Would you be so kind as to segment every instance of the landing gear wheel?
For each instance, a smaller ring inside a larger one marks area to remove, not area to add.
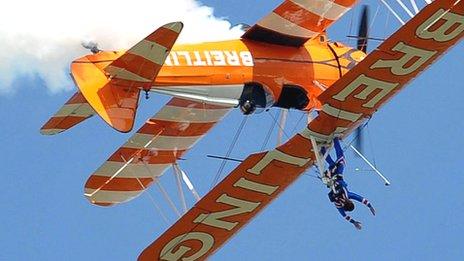
[[[256,105],[251,101],[249,100],[247,100],[241,104],[240,107],[241,110],[244,115],[249,115],[253,113],[256,109]]]

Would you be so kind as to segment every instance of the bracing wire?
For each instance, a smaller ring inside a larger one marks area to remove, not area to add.
[[[376,161],[376,157],[374,148],[370,132],[370,130],[371,129],[367,128],[367,131],[369,143],[370,148],[373,155],[372,154],[373,158],[373,162],[374,166],[377,166]]]
[[[238,140],[243,129],[248,118],[248,116],[244,116],[246,117],[243,117],[242,121],[238,128],[236,133],[228,150],[225,157],[226,158],[229,158]],[[221,164],[212,183],[210,187],[210,190],[217,184],[224,169],[228,160],[224,159],[221,163]]]
[[[380,0],[387,8],[395,17],[402,25],[405,25],[404,19],[403,21],[401,18],[388,3],[384,0]]]
[[[349,147],[355,142],[356,142],[357,138],[358,140],[360,136],[362,131],[367,127],[369,122],[370,122],[370,118],[366,123],[363,124],[360,128],[361,131],[357,133],[355,137],[345,146],[343,150],[345,150]]]
[[[353,30],[354,16],[355,16],[354,12],[351,12],[351,19],[349,27],[349,35],[355,35],[353,34]],[[353,41],[355,40],[350,40]],[[351,41],[350,44],[352,43]]]
[[[161,208],[156,202],[153,196],[147,188],[148,187],[144,186],[140,179],[130,170],[130,175],[134,177],[138,182],[140,186],[143,190],[148,196],[151,202],[160,215],[163,219],[167,225],[169,225],[169,221],[165,214],[164,213]],[[127,164],[128,162],[123,155],[120,155],[121,159]],[[148,168],[146,169],[150,172]],[[145,167],[148,167],[145,165],[144,163]]]
[[[414,15],[404,3],[400,0],[396,0],[396,1],[403,9],[412,19],[414,16]]]
[[[155,208],[163,219],[168,226],[169,224],[169,222],[166,216],[160,207],[156,202],[153,196],[152,195],[142,183],[139,178],[136,178],[139,184],[144,190],[145,192],[148,196],[151,202],[154,206]]]
[[[380,7],[382,6],[378,5],[375,13],[371,23],[369,26],[369,31],[372,31],[372,29],[377,18],[380,11]]]
[[[276,122],[273,122],[267,134],[266,135],[265,140],[264,140],[262,145],[260,149],[260,151],[263,151],[267,145],[275,128],[276,124]],[[276,114],[278,114],[278,111],[276,111]]]
[[[279,128],[287,138],[288,140],[290,137],[285,130],[278,121],[279,120],[275,118],[277,117],[275,117],[270,113],[267,114],[270,115],[271,119],[272,118]]]
[[[414,10],[416,14],[419,13],[419,9],[417,3],[416,4],[415,0],[410,0],[411,4],[412,5]]]
[[[306,112],[303,112],[296,124],[292,130],[291,133],[293,133],[297,130],[296,129],[299,125],[303,119],[304,117],[308,115]]]
[[[178,209],[177,208],[167,192],[161,184],[159,180],[160,179],[156,179],[156,184],[159,190],[162,194],[165,199],[171,207],[176,214],[180,217],[182,216]]]
[[[387,12],[387,16],[385,20],[385,25],[384,30],[385,34],[388,30],[388,26],[390,22],[391,17],[391,13],[389,12]]]

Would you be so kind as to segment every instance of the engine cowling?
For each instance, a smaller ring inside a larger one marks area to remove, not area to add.
[[[281,93],[277,102],[273,106],[288,109],[294,109],[301,110],[305,109],[308,105],[310,101],[308,97],[308,93],[303,87],[296,85],[283,85]]]
[[[275,104],[275,100],[273,95],[263,85],[259,83],[252,82],[245,84],[242,94],[239,100],[239,107],[243,114],[248,115],[253,113],[262,111],[267,108],[269,108]]]
[[[276,100],[271,92],[266,89],[262,84],[253,82],[245,84],[242,94],[239,100],[239,107],[244,115],[249,115],[256,112],[260,112],[271,107],[278,107],[286,109],[291,109],[304,110],[310,102],[307,91],[302,87],[295,85],[283,85],[280,95],[277,101]]]

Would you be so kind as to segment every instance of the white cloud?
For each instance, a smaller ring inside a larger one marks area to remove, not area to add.
[[[85,40],[94,40],[99,43],[100,48],[107,50],[124,49],[129,47],[165,23],[176,21],[184,21],[185,27],[178,41],[185,42],[193,42],[228,39],[240,36],[242,32],[237,28],[231,28],[231,24],[226,20],[214,17],[212,8],[200,4],[195,0],[167,0],[102,1],[92,0],[69,1],[43,0],[39,1],[31,0],[9,1],[7,5],[2,5],[2,14],[0,18],[0,93],[13,92],[12,83],[17,76],[33,76],[37,75],[42,78],[51,92],[73,89],[73,84],[67,77],[70,61],[89,52],[79,45]]]

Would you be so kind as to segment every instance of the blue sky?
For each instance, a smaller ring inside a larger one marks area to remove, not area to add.
[[[461,260],[464,256],[462,186],[464,182],[462,173],[463,133],[464,125],[461,114],[464,110],[463,63],[464,44],[460,43],[378,112],[369,124],[366,140],[366,154],[393,183],[387,189],[380,180],[370,172],[356,172],[354,168],[368,168],[349,152],[346,177],[351,189],[369,198],[379,212],[375,218],[363,206],[358,206],[353,216],[363,222],[364,229],[359,232],[341,218],[328,200],[326,188],[317,180],[307,175],[303,176],[213,256],[211,260],[280,260],[336,259],[359,260]],[[117,148],[130,136],[115,132],[96,117],[70,131],[54,137],[40,136],[39,131],[42,124],[71,96],[71,92],[50,93],[40,77],[18,76],[13,83],[16,92],[0,95],[0,141],[3,147],[0,159],[3,169],[0,224],[0,260],[132,260],[167,228],[146,194],[127,204],[112,208],[101,208],[89,205],[83,195],[83,186],[88,177]],[[206,154],[224,155],[243,117],[235,110],[188,154],[181,165],[188,173],[201,195],[208,191],[221,162],[206,158]],[[205,4],[215,8],[215,16],[226,17],[233,24],[243,22],[252,24],[275,7],[281,0],[261,1],[231,1],[203,0]],[[269,114],[276,114],[273,108],[270,112],[250,116],[232,156],[240,159],[260,149],[268,129],[274,121]],[[169,98],[153,95],[149,101],[142,100],[136,126],[156,112]],[[349,14],[330,31],[330,38],[346,42],[352,15]],[[399,25],[393,20],[387,24],[382,14],[374,24],[374,36],[383,37]],[[303,129],[304,123],[298,122],[301,112],[291,111],[286,131]],[[175,199],[174,180],[169,171],[161,180]],[[149,192],[162,204],[160,193],[153,187]],[[166,205],[162,205],[172,222],[175,217]],[[235,163],[228,163],[225,174],[234,168]],[[275,134],[267,149],[275,145]],[[372,4],[374,11],[378,4]]]

